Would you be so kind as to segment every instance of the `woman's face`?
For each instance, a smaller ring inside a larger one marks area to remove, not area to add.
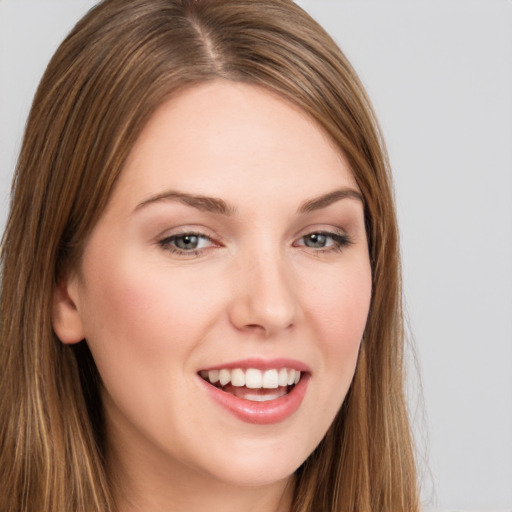
[[[189,89],[163,104],[151,119],[132,150],[107,207],[88,240],[79,271],[69,277],[57,292],[54,325],[63,342],[72,343],[86,337],[101,376],[109,446],[126,472],[208,478],[238,485],[262,485],[287,479],[322,439],[341,405],[351,383],[368,312],[371,292],[371,275],[361,195],[346,160],[317,125],[292,104],[260,88],[221,80]]]

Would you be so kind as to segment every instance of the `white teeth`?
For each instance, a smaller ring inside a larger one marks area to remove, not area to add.
[[[273,391],[261,393],[245,388],[236,388],[234,394],[236,396],[243,399],[257,402],[261,402],[273,400],[277,399],[287,394],[286,388],[277,389]]]
[[[212,370],[208,371],[208,379],[212,384],[217,382],[219,379],[219,371],[217,370]]]
[[[296,384],[300,381],[301,373],[299,370],[283,368],[277,369],[271,369],[263,371],[258,369],[252,368],[245,370],[239,368],[231,370],[227,369],[213,370],[207,371],[203,370],[199,372],[201,376],[212,384],[219,383],[221,387],[230,383],[235,387],[245,387],[251,389],[275,389]]]
[[[271,389],[275,389],[279,387],[278,371],[275,369],[270,369],[272,370],[268,370],[263,373],[262,384],[263,388]]]
[[[246,387],[252,389],[262,388],[262,374],[261,370],[255,369],[248,369],[246,372]]]
[[[273,400],[279,398],[280,396],[276,394],[270,395],[252,395],[248,394],[244,396],[244,399],[252,401],[261,402]]]
[[[286,368],[281,368],[279,371],[279,375],[278,379],[279,383],[279,386],[287,386],[288,384],[288,372]]]
[[[244,371],[241,369],[234,369],[231,374],[231,383],[233,386],[240,387],[245,386],[245,383],[246,379]]]
[[[219,379],[221,386],[223,386],[227,384],[231,381],[231,374],[230,370],[225,369],[221,369],[219,372]]]

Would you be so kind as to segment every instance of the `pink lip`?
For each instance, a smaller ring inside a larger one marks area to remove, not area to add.
[[[212,367],[210,369],[225,368],[229,369],[240,368],[255,368],[259,369],[288,368],[300,369],[302,373],[299,383],[292,388],[290,392],[279,398],[263,402],[255,402],[237,397],[214,386],[198,376],[199,381],[205,390],[214,401],[239,419],[247,423],[263,425],[277,423],[283,421],[295,413],[300,406],[305,396],[310,377],[307,366],[300,362],[287,359],[283,359],[268,361],[254,359],[233,362],[224,365]]]
[[[234,369],[239,368],[246,369],[251,368],[263,370],[285,368],[298,370],[302,372],[306,372],[311,373],[309,366],[302,362],[297,360],[286,358],[278,358],[270,360],[266,360],[258,358],[250,358],[242,360],[233,361],[216,365],[200,369],[205,371],[223,369]]]

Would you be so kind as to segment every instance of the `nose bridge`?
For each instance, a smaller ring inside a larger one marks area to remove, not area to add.
[[[268,335],[284,330],[294,325],[298,319],[300,308],[291,266],[287,260],[283,250],[278,244],[265,243],[241,257],[238,267],[239,271],[235,284],[236,290],[232,310],[232,321],[239,328],[264,331]]]

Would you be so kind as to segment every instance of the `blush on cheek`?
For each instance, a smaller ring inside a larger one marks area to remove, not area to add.
[[[355,366],[360,345],[366,325],[368,314],[371,291],[362,288],[359,293],[349,292],[340,297],[338,301],[326,301],[318,325],[323,330],[326,349],[336,361],[346,367]]]
[[[109,329],[108,336],[103,335],[110,343],[123,344],[123,351],[133,347],[134,352],[140,350],[139,357],[149,360],[157,357],[168,358],[171,351],[175,353],[195,339],[203,339],[200,332],[207,322],[209,312],[213,306],[206,303],[205,294],[197,291],[198,286],[204,289],[204,281],[197,283],[191,282],[176,272],[164,271],[160,268],[153,269],[148,266],[128,261],[118,267],[98,283],[97,297],[100,307],[96,307],[97,314],[101,315]]]

